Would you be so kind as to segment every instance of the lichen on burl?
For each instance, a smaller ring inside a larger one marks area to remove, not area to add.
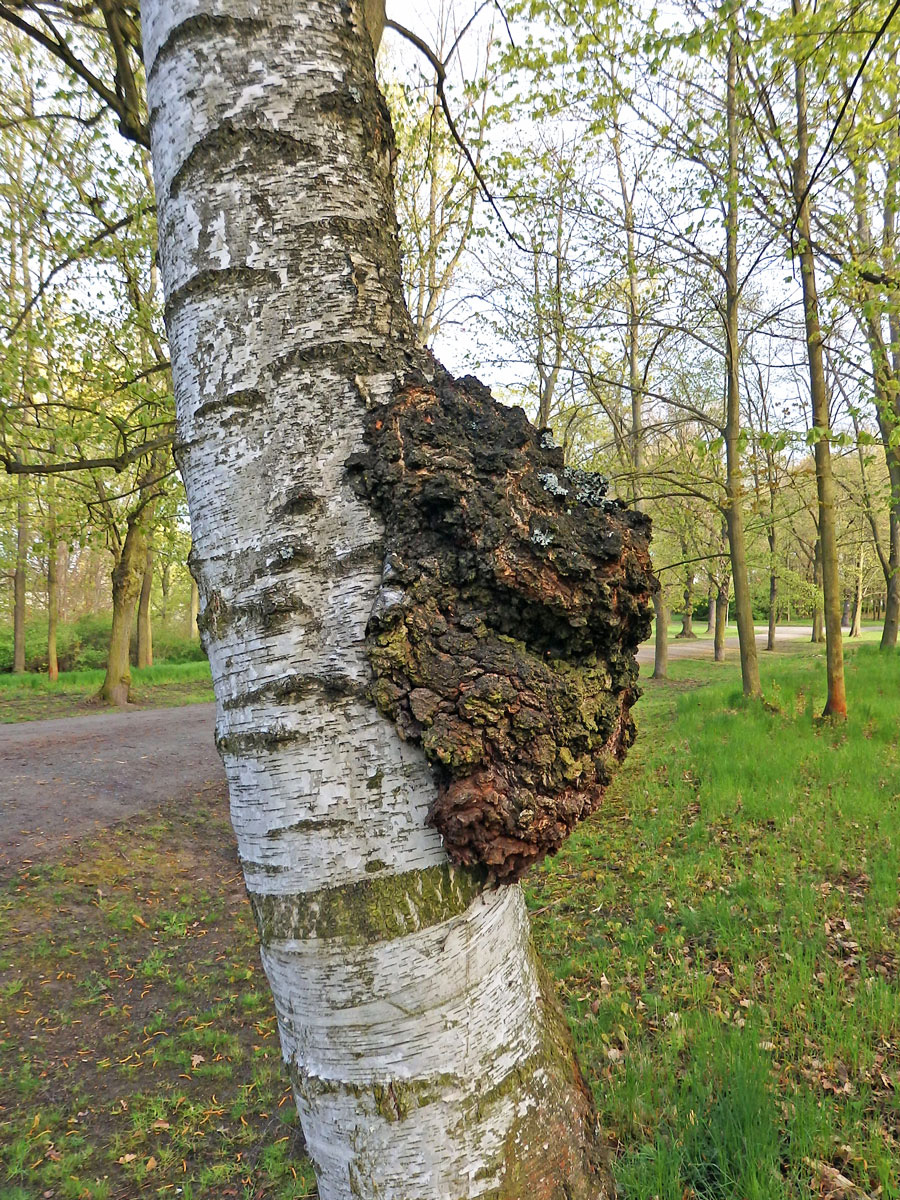
[[[382,584],[366,630],[374,700],[407,740],[420,743],[436,771],[439,794],[428,815],[455,863],[483,863],[496,881],[515,881],[534,861],[556,850],[575,825],[598,807],[615,768],[635,736],[630,709],[638,695],[635,650],[650,631],[651,597],[657,585],[649,561],[650,522],[646,516],[606,497],[606,482],[597,474],[566,469],[562,450],[529,423],[522,409],[501,406],[475,378],[454,379],[437,366],[433,375],[412,374],[388,403],[369,410],[365,431],[366,449],[347,460],[348,475],[357,492],[368,499],[384,521],[386,550]]]

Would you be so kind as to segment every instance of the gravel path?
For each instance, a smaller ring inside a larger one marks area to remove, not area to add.
[[[0,726],[0,878],[22,862],[45,856],[79,835],[108,826],[166,801],[190,800],[202,791],[224,787],[224,774],[214,742],[215,704],[196,704],[183,707],[128,711]]]
[[[684,658],[713,658],[713,641],[711,637],[704,637],[693,640],[677,640],[673,635],[669,640],[669,659]],[[806,628],[795,626],[776,628],[776,642],[809,643],[811,638],[812,627]],[[652,639],[642,644],[637,656],[639,662],[652,664],[654,660],[654,644]],[[759,650],[764,650],[767,640],[767,626],[755,626],[757,646]],[[727,636],[725,640],[726,651],[740,649],[737,634]]]

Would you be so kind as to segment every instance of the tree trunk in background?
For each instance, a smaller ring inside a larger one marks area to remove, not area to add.
[[[28,538],[28,506],[25,475],[19,474],[17,478],[17,533],[14,578],[14,650],[13,669],[14,673],[24,673],[26,661],[25,642],[26,594],[26,581]]]
[[[653,679],[667,679],[668,657],[668,612],[661,587],[653,599],[655,618],[655,643]]]
[[[900,623],[900,502],[892,499],[889,534],[889,576],[886,582],[886,597],[881,645],[881,649],[891,649],[897,646]],[[900,454],[895,468],[891,470],[892,496],[900,496]]]
[[[150,605],[152,589],[153,567],[153,547],[147,546],[145,565],[138,606],[137,633],[137,668],[145,668],[153,665],[152,636]]]
[[[51,496],[51,506],[48,513],[47,580],[48,630],[47,650],[48,654],[48,678],[52,681],[57,681],[59,672],[57,654],[57,630],[59,615],[58,556],[57,522]]]
[[[813,614],[812,635],[810,640],[814,643],[821,643],[825,641],[824,613],[820,598],[822,593],[822,571],[820,553],[820,544],[818,537],[815,544],[814,559],[814,583],[816,591],[816,597]]]
[[[191,575],[191,587],[189,617],[189,634],[190,638],[196,640],[199,636],[198,622],[200,601],[198,585],[195,579]]]
[[[139,519],[130,519],[122,551],[112,573],[112,598],[113,602],[112,625],[105,679],[97,697],[108,704],[123,706],[129,702],[131,685],[130,646],[135,610],[142,586],[147,549],[145,532]]]
[[[169,595],[171,584],[171,563],[167,560],[163,566],[160,583],[161,593],[160,620],[164,626],[168,616]]]
[[[484,890],[476,875],[449,867],[439,835],[425,823],[436,785],[421,748],[403,740],[370,700],[364,631],[382,582],[382,525],[348,485],[344,463],[361,446],[367,409],[390,398],[412,364],[428,368],[403,303],[390,170],[392,137],[359,0],[289,0],[252,9],[224,0],[201,18],[190,0],[144,0],[143,24],[163,271],[183,473],[192,521],[191,564],[200,581],[203,633],[218,700],[218,740],[228,777],[233,821],[308,1152],[316,1167],[320,1200],[437,1200],[597,1200],[609,1192],[591,1165],[596,1149],[593,1119],[569,1038],[532,947],[522,892],[517,885]]]
[[[847,716],[841,625],[841,605],[836,526],[836,497],[830,449],[831,430],[828,392],[823,359],[823,346],[811,235],[811,205],[807,187],[809,180],[806,75],[805,61],[798,57],[794,64],[797,129],[797,155],[793,165],[794,196],[798,209],[796,224],[798,237],[812,409],[812,424],[819,433],[814,447],[816,468],[819,542],[824,598],[824,615],[826,646],[827,696],[823,716],[843,719]],[[799,0],[791,0],[794,13],[800,13]]]
[[[708,608],[706,633],[714,633],[715,623],[715,615],[716,593],[717,591],[714,579],[710,575],[708,590]]]
[[[776,535],[774,524],[771,524],[767,534],[770,558],[768,619],[767,644],[766,651],[775,651],[776,637],[778,598],[778,581],[775,563]]]
[[[693,631],[693,613],[694,573],[692,567],[688,564],[685,568],[685,574],[683,595],[682,628],[676,636],[679,639],[695,639],[696,635]],[[682,558],[687,560],[688,554],[687,543],[683,539],[681,543]]]
[[[858,638],[861,634],[861,626],[863,603],[865,553],[864,544],[861,544],[859,549],[852,619],[849,638]]]
[[[725,644],[730,594],[730,580],[727,575],[717,591],[716,604],[716,616],[714,638],[714,661],[721,662],[725,660]]]
[[[739,312],[740,290],[738,255],[738,140],[736,108],[736,32],[731,28],[727,61],[726,116],[728,148],[728,192],[726,225],[725,318],[726,414],[724,437],[726,456],[725,509],[739,642],[743,693],[746,697],[759,698],[762,693],[759,671],[746,552],[746,542],[743,518],[743,494],[740,437],[741,433]]]

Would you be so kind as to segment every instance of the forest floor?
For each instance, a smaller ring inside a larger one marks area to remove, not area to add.
[[[678,659],[667,683],[648,682],[638,709],[640,737],[600,812],[526,883],[539,947],[558,980],[610,1148],[622,1196],[630,1200],[807,1200],[811,1197],[900,1198],[900,909],[897,904],[900,840],[900,658],[863,646],[848,650],[849,723],[835,728],[815,721],[825,699],[822,646],[761,657],[768,708],[743,701],[737,664]],[[171,1195],[190,1200],[289,1198],[316,1194],[282,1071],[276,1028],[238,867],[223,789],[209,788],[7,871],[0,883],[0,1195],[4,1200],[120,1200]]]

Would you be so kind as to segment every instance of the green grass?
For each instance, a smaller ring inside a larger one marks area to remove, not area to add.
[[[625,1198],[671,1200],[784,1200],[822,1194],[820,1184],[830,1164],[868,1193],[893,1200],[900,1196],[900,911],[897,906],[900,841],[900,658],[864,646],[848,653],[849,722],[841,727],[814,721],[824,704],[824,666],[819,652],[770,656],[762,661],[764,687],[777,712],[742,700],[737,668],[700,662],[673,663],[672,683],[649,686],[638,710],[640,739],[599,815],[575,834],[558,857],[533,875],[529,888],[538,942],[563,991],[584,1065],[615,1155],[616,1176]]]
[[[0,674],[0,723],[78,715],[109,710],[90,703],[103,681],[105,673],[104,669],[87,669],[61,673],[57,681],[52,683],[45,675],[35,673],[15,674]],[[154,707],[211,701],[213,697],[210,671],[207,661],[200,662],[165,663],[142,669],[132,668],[134,702],[143,707]]]
[[[539,949],[556,977],[596,1101],[623,1200],[805,1200],[842,1194],[826,1180],[830,1167],[879,1200],[900,1199],[900,907],[900,658],[863,646],[848,651],[849,722],[841,727],[815,722],[825,700],[822,647],[808,646],[761,657],[764,686],[775,711],[743,701],[737,664],[673,660],[669,683],[648,682],[637,711],[640,737],[600,811],[526,885]],[[271,1001],[262,972],[222,797],[133,821],[0,883],[0,1198],[14,1200],[43,1196],[123,1200],[170,1195],[207,1200],[312,1196],[314,1186],[281,1065]]]

